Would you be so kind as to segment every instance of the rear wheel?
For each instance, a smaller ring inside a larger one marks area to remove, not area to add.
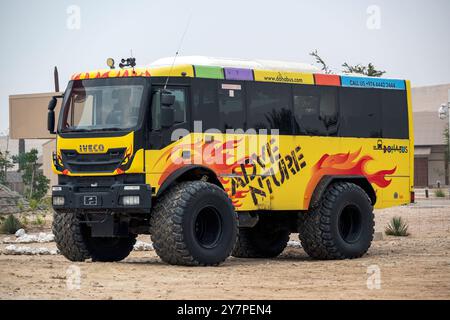
[[[151,236],[156,252],[162,260],[170,264],[179,265],[202,265],[207,266],[220,264],[229,256],[236,241],[237,231],[236,213],[230,199],[222,189],[215,185],[201,181],[188,181],[176,185],[162,195],[153,209],[150,223],[151,227]]]
[[[127,237],[115,238],[99,238],[91,236],[89,227],[83,223],[83,215],[75,211],[67,212],[55,212],[52,227],[58,249],[66,258],[72,261],[84,261],[90,258],[94,261],[111,262],[122,260],[127,257],[132,250],[136,240],[136,235],[131,234]]]
[[[126,258],[131,252],[136,242],[136,236],[134,235],[128,237],[102,238],[97,238],[89,237],[87,240],[87,245],[90,252],[91,257],[93,261],[106,262],[111,262],[120,261]]]
[[[361,257],[367,252],[372,242],[374,230],[374,220],[373,209],[370,199],[364,190],[355,184],[346,182],[339,182],[331,185],[325,192],[317,208],[313,209],[299,218],[299,236],[303,247],[309,256],[318,259],[349,259]]]
[[[278,228],[270,224],[270,221],[262,221],[260,220],[254,228],[240,228],[239,233],[238,240],[232,254],[234,257],[243,258],[273,258],[281,254],[286,247],[289,240],[290,232],[288,229]]]

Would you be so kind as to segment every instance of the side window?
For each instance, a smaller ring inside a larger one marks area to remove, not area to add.
[[[217,101],[217,81],[209,79],[193,79],[191,88],[193,96],[193,104],[192,108],[193,112],[192,119],[194,121],[202,121],[202,130],[204,131],[212,128],[216,129],[219,128],[219,113]]]
[[[265,129],[269,130],[274,129],[278,129],[281,134],[293,134],[292,122],[291,99],[291,86],[284,84],[260,83],[249,83],[247,87],[248,101],[248,129],[254,129],[256,130]]]
[[[173,106],[174,110],[174,116],[175,124],[178,124],[186,122],[186,90],[182,88],[167,88],[166,92],[167,91],[175,96],[175,101]],[[153,93],[151,109],[152,125],[153,130],[160,130],[161,128],[160,119],[161,115],[160,97],[160,92],[161,88],[155,90]]]
[[[387,138],[408,139],[409,135],[408,114],[406,91],[394,90],[383,90],[381,94],[382,112],[382,130],[383,138]]]
[[[160,96],[158,91],[154,91],[153,93],[152,100],[151,108],[152,124],[152,129],[155,130],[160,130],[161,128],[161,124],[160,119],[161,115],[160,102]]]
[[[173,106],[175,113],[174,111],[174,116],[175,124],[183,123],[186,122],[186,93],[185,89],[181,88],[168,88],[167,91],[168,91],[175,96],[175,102]]]
[[[322,136],[334,136],[337,134],[338,122],[338,115],[336,99],[337,92],[337,88],[332,87],[300,86],[294,86],[293,90],[294,102],[294,111],[296,132],[301,135]]]
[[[381,137],[381,98],[379,90],[366,89],[360,88],[347,88],[343,87],[339,89],[340,91],[340,116],[339,135],[345,137],[376,138]]]
[[[228,129],[240,129],[244,130],[245,124],[245,114],[243,96],[242,89],[242,85],[233,83],[219,83],[218,94],[219,110],[220,124],[219,128],[223,133]]]

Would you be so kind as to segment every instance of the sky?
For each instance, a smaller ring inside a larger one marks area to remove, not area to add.
[[[159,58],[173,55],[178,49],[184,30],[186,34],[179,55],[201,55],[218,57],[280,60],[315,63],[309,53],[316,49],[336,73],[340,72],[342,63],[359,64],[374,63],[376,67],[387,71],[385,77],[411,80],[413,86],[420,86],[450,83],[450,0],[444,0],[313,0],[260,0],[256,1],[230,0],[215,1],[209,0],[172,1],[168,0],[129,0],[125,1],[105,0],[88,1],[82,0],[3,0],[0,21],[0,136],[8,127],[8,95],[54,91],[53,66],[59,66],[61,89],[65,89],[68,80],[73,73],[106,67],[105,60],[111,56],[117,61],[130,55],[131,49],[138,65],[146,65]]]

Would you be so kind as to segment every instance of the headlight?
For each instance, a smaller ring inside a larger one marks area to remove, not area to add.
[[[52,189],[52,191],[62,191],[62,187],[58,186],[53,186]]]
[[[61,196],[55,196],[52,198],[52,202],[54,206],[63,206],[65,203],[65,198]]]
[[[124,190],[129,191],[138,191],[140,190],[140,186],[134,186],[130,185],[132,186],[124,186]]]
[[[122,204],[125,206],[135,206],[140,204],[140,200],[139,196],[123,196],[122,199]]]

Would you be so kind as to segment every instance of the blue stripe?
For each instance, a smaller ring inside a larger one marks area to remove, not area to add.
[[[343,87],[348,87],[371,88],[387,89],[396,90],[404,90],[406,89],[404,80],[389,79],[373,78],[359,77],[355,77],[341,76],[341,82]]]

